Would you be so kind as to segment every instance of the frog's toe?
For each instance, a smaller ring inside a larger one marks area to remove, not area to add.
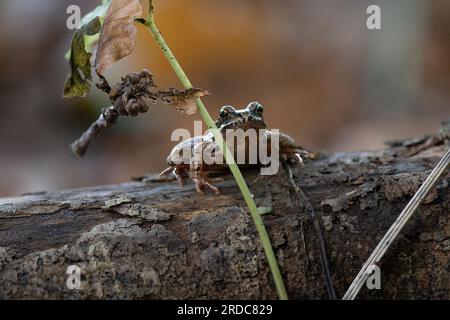
[[[207,178],[195,178],[193,179],[195,183],[196,189],[198,193],[203,195],[204,193],[204,188],[207,187],[211,189],[216,195],[219,195],[220,194],[220,190],[210,182],[209,181]]]
[[[168,167],[159,174],[159,177],[162,177],[167,175],[173,171],[173,167]]]
[[[177,179],[180,187],[183,188],[184,186],[184,181],[182,177],[178,176],[177,175]]]
[[[286,160],[292,163],[297,164],[302,167],[304,167],[304,164],[303,159],[299,153],[290,153],[285,155],[285,160]]]
[[[293,158],[296,163],[297,163],[302,167],[304,167],[304,163],[302,158],[300,154],[299,153],[295,153]]]
[[[184,187],[183,170],[179,169],[181,168],[178,168],[178,167],[173,170],[173,173],[177,179],[180,186],[180,187]]]
[[[204,185],[199,179],[193,179],[194,181],[197,193],[201,194],[202,196],[204,193],[203,189]]]
[[[197,185],[196,188],[198,194],[203,195],[204,195],[204,191],[201,189],[202,187]]]
[[[215,186],[211,183],[210,182],[206,182],[206,184],[216,195],[220,195],[220,190]]]

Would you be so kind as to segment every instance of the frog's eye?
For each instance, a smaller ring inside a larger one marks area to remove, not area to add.
[[[234,112],[236,110],[233,107],[229,106],[223,106],[221,110],[219,115],[221,119],[222,118],[227,118],[229,114]]]
[[[258,102],[254,102],[250,104],[248,108],[253,111],[260,115],[262,115],[264,110],[263,106],[259,103]]]
[[[260,105],[258,105],[255,110],[256,110],[256,112],[260,113],[258,114],[263,114],[264,108]]]

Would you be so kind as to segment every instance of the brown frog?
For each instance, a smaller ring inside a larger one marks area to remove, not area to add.
[[[173,173],[181,186],[183,186],[184,178],[189,176],[194,182],[199,193],[203,193],[203,188],[208,187],[213,190],[216,194],[220,193],[218,188],[214,186],[207,174],[222,172],[228,169],[227,163],[217,163],[209,164],[205,163],[204,159],[205,149],[214,150],[210,153],[219,157],[223,157],[212,134],[213,133],[209,132],[207,134],[189,139],[179,143],[172,150],[167,160],[169,167],[160,174],[161,176]],[[245,109],[237,110],[231,106],[225,106],[221,108],[219,117],[216,122],[216,126],[227,143],[227,132],[241,129],[244,134],[251,129],[261,132],[268,144],[262,145],[269,156],[271,152],[271,141],[276,134],[280,144],[276,148],[280,155],[283,159],[303,165],[302,156],[310,154],[296,144],[294,140],[289,136],[285,134],[272,132],[268,129],[263,117],[263,106],[257,102],[252,102]],[[248,150],[256,143],[260,149],[260,137],[258,134],[256,142],[249,139],[243,139],[240,144],[234,145],[233,150],[229,150],[234,154],[235,160],[239,149]],[[245,163],[238,162],[239,167],[260,166],[264,165],[260,162],[249,161],[249,157],[247,153],[245,159]],[[183,150],[187,150],[192,151],[184,154]]]

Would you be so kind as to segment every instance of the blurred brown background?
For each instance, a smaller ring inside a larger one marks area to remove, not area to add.
[[[210,112],[216,118],[220,105],[229,104],[239,107],[258,99],[266,108],[265,117],[270,126],[290,134],[300,143],[312,149],[347,150],[379,148],[384,140],[419,135],[438,130],[441,121],[450,117],[450,0],[397,0],[393,1],[337,0],[234,0],[222,1],[200,0],[155,0],[157,20],[161,30],[196,86],[208,89],[214,95],[204,100]],[[86,100],[64,101],[61,97],[62,87],[69,67],[63,57],[68,47],[72,32],[66,29],[66,7],[71,4],[79,4],[84,15],[98,4],[94,0],[1,0],[0,8],[0,197],[29,192],[128,181],[130,177],[149,172],[158,172],[165,168],[165,159],[174,144],[170,139],[171,130],[182,127],[193,130],[193,121],[201,118],[181,115],[165,105],[155,105],[148,113],[137,118],[121,119],[119,124],[110,129],[95,142],[84,159],[75,158],[68,147],[97,117],[101,108],[107,105],[106,96],[94,90]],[[153,72],[160,87],[181,86],[147,31],[139,26],[138,44],[132,55],[108,71],[108,78],[113,84],[124,74],[146,68]],[[371,4],[380,4],[382,12],[382,30],[372,32],[366,28],[366,9]]]

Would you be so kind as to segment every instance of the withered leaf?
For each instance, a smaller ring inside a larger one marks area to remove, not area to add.
[[[173,105],[177,110],[188,115],[194,115],[197,111],[196,99],[199,98],[210,95],[208,91],[201,89],[197,88],[193,88],[182,91],[175,89],[171,88],[171,89],[160,91],[159,95],[162,100],[168,103]]]
[[[102,0],[101,4],[93,10],[85,15],[80,22],[80,28],[85,26],[97,17],[99,18],[102,23],[105,16],[111,0]],[[85,40],[86,48],[91,48],[95,49],[99,38],[99,33],[93,36],[84,36]],[[71,51],[69,48],[64,57],[68,60],[70,60]]]
[[[127,57],[135,47],[137,30],[134,22],[136,18],[142,18],[144,15],[144,10],[142,5],[139,0],[112,0],[106,14],[99,40],[97,50],[95,64],[97,74],[103,75],[107,68],[123,58]]]
[[[72,39],[71,45],[70,66],[71,69],[64,86],[64,92],[63,97],[68,98],[85,97],[89,91],[91,84],[92,77],[91,72],[91,61],[90,63],[91,53],[87,52],[85,46],[85,35],[91,36],[100,32],[101,26],[100,19],[97,17],[84,26],[79,30],[76,31]]]

